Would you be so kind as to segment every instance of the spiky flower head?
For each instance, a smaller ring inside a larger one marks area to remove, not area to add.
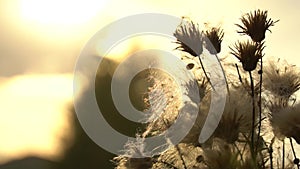
[[[221,49],[221,44],[223,40],[224,34],[223,29],[214,27],[204,33],[206,38],[205,37],[206,46],[208,50],[211,54],[215,54],[220,53]]]
[[[183,21],[177,28],[173,35],[177,38],[177,39],[176,43],[180,45],[175,49],[179,49],[180,50],[188,53],[195,57],[201,55],[203,51],[203,37],[202,32],[199,31],[198,25],[195,24],[191,21]]]
[[[262,42],[265,38],[265,34],[268,29],[271,32],[269,28],[279,21],[280,20],[274,21],[270,18],[268,20],[267,15],[267,11],[262,11],[258,9],[259,10],[256,10],[252,13],[248,13],[242,17],[240,19],[243,25],[237,24],[236,25],[243,30],[237,32],[239,33],[246,34],[250,36],[254,42]]]
[[[300,82],[299,71],[295,66],[285,63],[287,64],[280,63],[279,60],[276,62],[270,62],[268,66],[266,68],[264,72],[265,73],[264,80],[264,88],[269,91],[274,95],[277,97],[284,98],[288,99],[291,96],[300,89]]]
[[[282,107],[278,106],[279,109],[272,111],[270,115],[271,115],[271,124],[276,135],[277,136],[278,136],[282,135],[288,138],[294,138],[299,145],[300,143],[300,104],[296,104],[298,105],[292,106]]]
[[[237,58],[239,59],[243,66],[243,69],[246,71],[251,71],[255,69],[260,58],[261,59],[263,56],[262,52],[264,48],[264,44],[262,43],[256,43],[249,41],[245,41],[247,42],[237,42],[234,46],[235,49],[234,49],[230,47],[231,51],[232,50],[231,54],[232,54]]]

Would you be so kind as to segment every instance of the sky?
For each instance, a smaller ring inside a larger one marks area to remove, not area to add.
[[[300,59],[296,50],[299,46],[300,35],[298,31],[300,27],[300,0],[294,0],[242,0],[167,0],[163,1],[153,0],[68,0],[0,0],[0,7],[0,129],[0,159],[7,160],[30,154],[37,154],[43,157],[55,157],[58,153],[60,136],[66,135],[60,128],[68,129],[67,120],[67,112],[72,100],[73,70],[81,50],[89,39],[99,30],[106,25],[123,17],[148,12],[162,13],[180,17],[185,16],[200,24],[207,23],[213,26],[222,26],[225,32],[222,55],[228,55],[228,45],[232,45],[237,39],[242,38],[236,33],[237,27],[233,25],[239,22],[240,16],[255,9],[268,10],[269,17],[280,20],[275,26],[271,27],[272,33],[266,33],[266,57],[279,57],[299,66]]]

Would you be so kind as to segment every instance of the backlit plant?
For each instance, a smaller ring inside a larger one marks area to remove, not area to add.
[[[241,24],[235,24],[239,27],[238,33],[249,36],[249,41],[239,41],[229,47],[231,51],[232,59],[224,60],[217,56],[224,47],[220,47],[224,37],[224,31],[218,26],[201,32],[197,24],[191,21],[187,21],[180,24],[173,34],[178,45],[177,50],[182,52],[182,55],[192,57],[182,57],[186,64],[186,68],[195,74],[198,82],[199,94],[201,98],[200,107],[196,121],[191,130],[180,143],[155,156],[137,159],[124,156],[114,157],[117,169],[141,169],[148,168],[159,169],[163,168],[184,169],[232,169],[299,168],[299,161],[294,147],[300,143],[300,105],[297,101],[296,93],[300,88],[300,73],[297,67],[274,59],[263,62],[265,45],[266,32],[279,21],[268,18],[267,11],[256,10],[241,17]],[[228,94],[222,118],[212,137],[203,144],[198,143],[198,138],[209,110],[211,96],[210,91],[214,89],[210,80],[210,76],[205,70],[202,60],[205,55],[205,50],[217,58],[220,64],[226,66],[222,73],[226,75]],[[157,74],[154,69],[150,74],[149,79],[155,84],[147,90],[154,105],[159,107],[161,101],[157,91],[164,91],[165,95],[169,97],[167,101],[167,106],[159,118],[148,124],[146,131],[137,134],[137,138],[141,139],[161,133],[173,124],[176,119],[180,105],[179,97],[175,85],[162,75]],[[125,153],[141,153],[137,144],[131,142],[124,148]],[[194,57],[198,57],[198,62],[193,61]],[[285,146],[288,139],[290,146]],[[190,84],[183,86],[188,89]]]

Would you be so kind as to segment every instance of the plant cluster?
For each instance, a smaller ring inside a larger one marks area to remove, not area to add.
[[[294,148],[300,141],[300,105],[297,101],[296,93],[300,88],[300,80],[298,68],[279,59],[272,59],[264,62],[265,35],[268,30],[278,22],[268,18],[267,11],[256,10],[241,17],[241,24],[236,24],[239,29],[237,33],[250,37],[245,41],[239,41],[229,47],[233,58],[229,61],[219,58],[224,32],[220,27],[209,28],[204,31],[200,31],[197,24],[189,20],[181,23],[175,31],[174,36],[176,37],[178,46],[176,50],[182,51],[182,59],[187,65],[187,69],[194,73],[198,83],[199,93],[195,93],[201,97],[200,107],[196,121],[190,131],[180,143],[155,156],[144,158],[129,158],[137,154],[144,154],[141,143],[144,138],[161,134],[173,124],[184,105],[181,101],[180,93],[176,91],[177,86],[165,75],[160,75],[154,70],[150,71],[149,80],[153,81],[153,86],[148,89],[148,94],[151,105],[162,112],[160,116],[147,125],[146,131],[137,134],[137,142],[129,142],[126,146],[124,155],[113,158],[117,169],[171,168],[176,169],[189,169],[193,168],[208,169],[234,169],[299,168],[299,159]],[[211,91],[215,89],[210,80],[210,73],[206,72],[203,61],[207,57],[216,57],[221,65],[228,65],[223,72],[226,78],[228,94],[223,114],[219,124],[211,138],[204,143],[200,144],[198,139],[210,107]],[[165,102],[167,106],[162,108],[161,93],[166,97]],[[193,83],[186,82],[185,87],[188,91]],[[234,58],[241,63],[235,63]],[[290,144],[286,146],[287,139]]]

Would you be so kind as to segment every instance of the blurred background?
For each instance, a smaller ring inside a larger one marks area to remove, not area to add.
[[[226,57],[229,51],[227,46],[232,44],[241,37],[236,32],[237,28],[234,24],[239,23],[239,19],[242,15],[255,9],[269,10],[269,16],[274,20],[281,19],[272,29],[272,34],[268,33],[266,39],[266,57],[279,57],[299,66],[299,58],[297,50],[299,46],[300,10],[300,1],[296,0],[274,1],[246,0],[242,1],[238,0],[171,0],[160,1],[156,0],[76,0],[0,0],[0,169],[18,169],[22,168],[31,169],[60,169],[113,168],[113,164],[108,159],[112,159],[113,155],[100,148],[89,139],[81,128],[74,114],[72,103],[73,95],[73,72],[77,58],[85,44],[96,32],[106,25],[123,17],[135,14],[149,12],[163,13],[180,17],[188,17],[201,25],[205,23],[212,26],[221,26],[224,30],[225,34],[221,56]],[[156,39],[148,40],[134,40],[127,43],[112,52],[104,61],[97,80],[97,97],[111,98],[107,89],[110,85],[111,75],[121,58],[126,57],[129,51],[142,47],[151,49],[152,45],[157,43]],[[103,108],[107,114],[107,118],[113,121],[119,118],[117,114],[111,115],[110,112],[116,112],[111,99],[107,99]],[[135,128],[136,124],[128,124],[121,123],[118,129],[125,125]],[[129,130],[124,133],[132,134]]]

